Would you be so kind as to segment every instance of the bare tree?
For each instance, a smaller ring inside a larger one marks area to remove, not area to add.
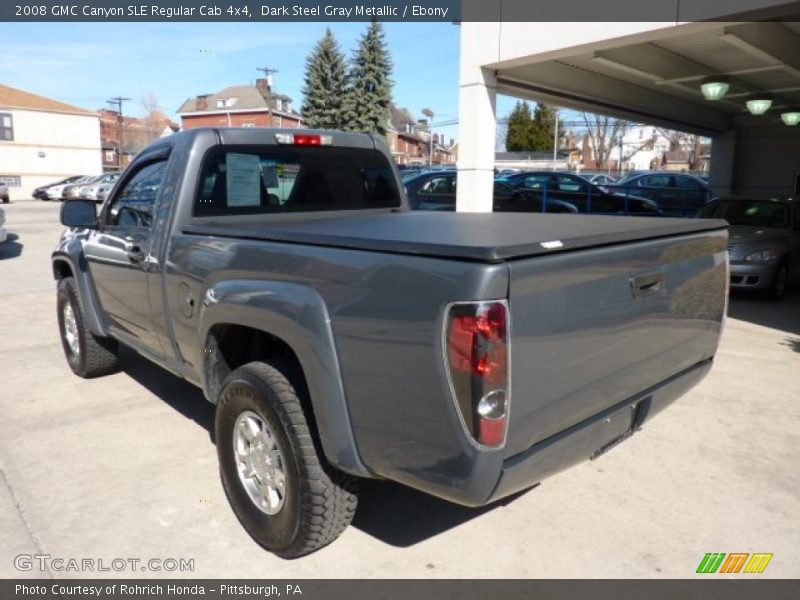
[[[681,150],[687,151],[687,159],[688,169],[693,171],[698,170],[702,167],[702,147],[703,143],[706,138],[697,134],[692,134],[679,131],[660,128],[657,128],[657,133],[669,141],[669,150],[673,152]]]
[[[583,128],[588,139],[594,163],[593,168],[600,169],[606,168],[610,159],[618,150],[625,136],[637,124],[616,118],[591,113],[583,112],[581,116],[583,123]],[[652,135],[633,144],[628,143],[622,144],[622,164],[631,159],[636,153],[653,148],[656,140],[656,135],[654,131]]]

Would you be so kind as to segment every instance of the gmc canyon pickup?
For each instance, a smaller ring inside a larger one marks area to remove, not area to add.
[[[215,436],[223,487],[240,522],[258,543],[282,557],[298,557],[333,541],[354,517],[359,478],[386,478],[469,507],[482,505],[525,489],[574,463],[596,457],[623,440],[703,378],[712,364],[726,313],[728,270],[725,221],[549,214],[474,214],[410,211],[397,171],[382,140],[368,135],[312,130],[194,129],[155,142],[132,161],[98,212],[93,201],[71,200],[62,205],[61,221],[67,228],[52,256],[61,339],[69,366],[79,377],[96,377],[116,370],[118,344],[127,345],[169,371],[199,386],[216,407]]]

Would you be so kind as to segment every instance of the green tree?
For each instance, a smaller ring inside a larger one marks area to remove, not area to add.
[[[543,152],[553,150],[557,113],[555,109],[543,103],[538,103],[535,109],[528,134],[528,141],[530,145],[530,150]],[[563,123],[559,122],[559,138],[563,135],[564,128]]]
[[[345,58],[336,39],[329,28],[317,43],[307,60],[304,81],[303,93],[304,99],[302,110],[305,121],[309,127],[324,129],[343,129],[349,124],[342,108],[348,85],[347,65]]]
[[[391,79],[392,63],[381,23],[372,22],[360,40],[351,62],[349,77],[350,83],[344,102],[344,111],[348,130],[385,135],[389,120],[389,109],[392,99],[392,89],[393,83]]]
[[[518,101],[508,118],[506,137],[506,150],[510,152],[531,150],[529,136],[532,121],[532,117],[530,107],[526,101]]]

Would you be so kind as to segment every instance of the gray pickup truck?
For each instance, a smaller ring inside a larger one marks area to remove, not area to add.
[[[236,515],[255,541],[284,558],[304,555],[334,540],[354,517],[360,477],[392,480],[463,505],[480,506],[520,491],[571,465],[604,453],[701,380],[711,367],[726,314],[728,271],[725,221],[543,214],[470,214],[409,211],[400,179],[383,142],[374,136],[313,130],[195,129],[157,141],[138,156],[121,177],[98,212],[93,201],[71,200],[62,205],[61,222],[68,227],[52,256],[61,339],[70,368],[82,378],[113,372],[120,342],[199,387],[216,407],[215,435],[223,486]]]

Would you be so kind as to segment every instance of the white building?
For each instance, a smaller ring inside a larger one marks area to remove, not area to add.
[[[99,119],[96,113],[8,86],[0,85],[0,180],[9,185],[11,200],[28,198],[34,188],[73,175],[96,174],[102,172]]]
[[[712,140],[710,184],[716,194],[800,195],[800,126],[794,125],[800,102],[800,16],[786,17],[793,4],[785,0],[760,0],[764,10],[756,17],[765,21],[742,21],[724,13],[733,7],[722,3],[707,8],[719,11],[707,16],[718,20],[691,22],[680,12],[692,3],[668,3],[677,19],[672,22],[584,22],[562,23],[536,22],[462,22],[461,26],[459,175],[457,209],[463,211],[491,211],[496,123],[496,97],[499,93],[576,110],[603,114],[647,125],[706,136]],[[710,80],[728,82],[722,99],[706,100],[700,86]],[[769,109],[764,114],[751,114],[750,101],[772,99]],[[497,0],[503,7],[512,0]]]

